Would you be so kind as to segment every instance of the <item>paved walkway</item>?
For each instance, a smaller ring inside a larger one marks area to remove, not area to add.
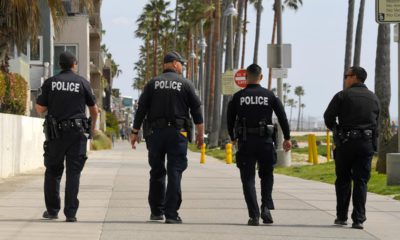
[[[81,239],[90,240],[95,239],[176,240],[207,239],[211,240],[227,239],[231,240],[242,239],[248,240],[269,239],[400,239],[400,202],[373,194],[368,194],[367,219],[364,230],[356,230],[349,227],[333,226],[335,204],[334,189],[332,185],[298,179],[285,176],[276,175],[274,194],[277,209],[272,212],[275,221],[274,225],[247,226],[247,213],[237,169],[234,165],[227,165],[217,160],[208,158],[205,165],[199,165],[199,153],[189,153],[190,162],[183,178],[183,202],[180,213],[185,224],[177,225],[149,222],[149,211],[147,200],[149,169],[146,158],[147,154],[144,144],[140,144],[137,151],[132,152],[127,142],[116,144],[115,150],[91,153],[81,179],[80,206],[77,223],[65,223],[63,215],[59,220],[51,221],[41,219],[44,206],[42,189],[43,183],[43,169],[20,176],[0,181],[0,239],[33,239]]]

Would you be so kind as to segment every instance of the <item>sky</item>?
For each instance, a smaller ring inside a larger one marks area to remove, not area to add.
[[[296,12],[286,9],[283,14],[283,42],[292,44],[292,67],[288,71],[288,78],[283,80],[292,86],[292,91],[288,97],[297,99],[293,92],[296,86],[302,86],[306,92],[301,101],[306,105],[304,112],[304,118],[311,117],[322,119],[324,111],[335,93],[342,89],[342,80],[344,68],[344,60],[347,18],[348,0],[305,0],[303,6]],[[132,66],[138,59],[138,49],[142,43],[140,39],[135,39],[136,20],[149,0],[103,0],[101,12],[103,27],[106,32],[102,41],[106,44],[123,73],[114,82],[114,88],[119,88],[123,96],[131,96],[135,99],[138,98],[138,91],[131,88],[135,73]],[[366,84],[369,89],[374,90],[376,46],[378,25],[375,21],[375,1],[367,0],[365,8],[363,38],[361,54],[361,66],[367,70],[368,74]],[[264,10],[262,14],[258,63],[264,69],[264,75],[268,75],[267,66],[267,45],[271,40],[273,14],[272,7],[274,0],[263,0]],[[392,23],[391,50],[391,99],[390,110],[391,118],[397,121],[398,91],[398,46],[393,40],[393,25]],[[248,10],[248,29],[246,51],[245,66],[252,64],[255,34],[256,12],[254,7],[250,6]],[[356,26],[359,4],[356,0],[354,24],[354,29]],[[175,5],[175,0],[171,0],[171,10]],[[261,83],[265,88],[267,85],[267,79]],[[276,80],[273,80],[273,87],[276,87]]]

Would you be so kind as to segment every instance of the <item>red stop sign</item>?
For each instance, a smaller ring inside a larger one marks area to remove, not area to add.
[[[242,88],[245,88],[247,86],[246,77],[246,69],[240,69],[236,71],[234,76],[234,80],[236,85]]]

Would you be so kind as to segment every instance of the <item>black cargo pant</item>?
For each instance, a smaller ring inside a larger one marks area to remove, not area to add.
[[[151,166],[150,175],[149,194],[148,199],[152,215],[161,215],[165,214],[165,218],[176,218],[182,201],[181,185],[182,173],[187,167],[188,162],[186,157],[188,140],[181,132],[180,130],[173,127],[166,127],[168,128],[153,129],[151,135],[146,137],[146,144],[149,152],[148,155],[150,168]],[[167,154],[167,166],[165,166],[165,157]],[[166,176],[168,176],[168,183],[166,188]]]
[[[260,210],[258,205],[255,184],[255,177],[256,163],[258,163],[258,174],[261,180],[261,209],[274,209],[274,204],[272,198],[272,193],[274,180],[273,173],[273,166],[276,162],[276,152],[272,143],[272,142],[265,137],[261,137],[257,135],[252,135],[248,134],[246,141],[239,140],[238,152],[236,154],[236,162],[237,166],[240,170],[240,174],[243,188],[244,195],[248,210],[249,216],[250,218],[260,217]]]
[[[337,218],[341,220],[347,220],[349,204],[351,196],[352,184],[353,181],[353,194],[352,198],[353,206],[353,211],[351,217],[354,223],[363,223],[366,219],[365,208],[367,193],[367,184],[370,178],[371,165],[371,161],[374,153],[372,141],[363,139],[354,139],[342,144],[335,149],[335,163],[336,177],[335,185],[337,201],[337,205],[336,209],[337,213]]]
[[[64,168],[64,158],[66,163],[66,177],[64,213],[66,217],[75,217],[79,204],[78,196],[81,172],[87,159],[86,153],[87,143],[87,139],[85,135],[77,130],[63,131],[60,138],[49,141],[45,141],[44,146],[44,162],[46,169],[45,174],[44,191],[46,207],[49,214],[53,215],[58,214],[60,207],[60,184]]]

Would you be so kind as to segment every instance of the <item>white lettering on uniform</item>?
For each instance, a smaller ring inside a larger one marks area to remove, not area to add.
[[[240,100],[240,106],[245,105],[263,105],[268,106],[268,97],[258,96],[247,96],[245,97],[241,97]]]
[[[80,85],[79,83],[69,82],[63,82],[57,81],[59,82],[52,82],[51,89],[53,91],[61,91],[74,92],[79,93]]]
[[[182,86],[182,82],[172,81],[165,80],[161,80],[159,81],[155,81],[155,84],[154,89],[170,89],[174,90],[181,91]]]

